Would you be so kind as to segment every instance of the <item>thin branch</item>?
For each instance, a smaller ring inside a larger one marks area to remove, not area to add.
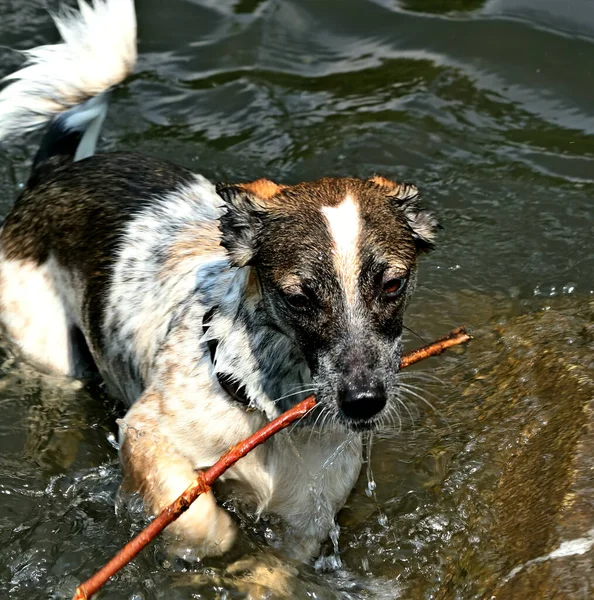
[[[100,570],[77,588],[73,600],[87,600],[94,594],[115,574],[128,563],[146,546],[171,523],[181,516],[188,509],[198,496],[208,491],[216,479],[257,446],[263,443],[273,435],[304,416],[316,406],[316,398],[312,395],[299,403],[229,450],[211,467],[205,472],[198,472],[196,480],[171,504],[167,507],[142,531],[128,543]],[[440,354],[447,348],[469,341],[471,338],[461,327],[442,338],[402,357],[400,367],[405,368],[423,359]]]
[[[439,355],[447,349],[454,346],[465,343],[472,339],[470,335],[462,328],[457,328],[445,336],[429,344],[411,352],[402,357],[400,367],[402,369],[422,360],[430,357]]]

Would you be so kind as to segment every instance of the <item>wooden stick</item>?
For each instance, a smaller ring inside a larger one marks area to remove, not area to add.
[[[402,369],[422,360],[433,356],[437,356],[449,348],[469,341],[472,337],[462,328],[457,328],[445,336],[429,344],[411,352],[403,356],[401,360],[400,367]]]
[[[182,515],[201,494],[207,492],[216,479],[243,457],[260,444],[295,421],[307,415],[317,405],[314,396],[309,396],[250,436],[230,449],[210,468],[205,472],[198,472],[196,480],[171,504],[162,511],[148,526],[129,542],[102,568],[89,579],[77,587],[73,600],[87,600],[94,594],[115,574],[128,563],[168,525]],[[442,338],[402,357],[400,367],[405,368],[423,359],[440,354],[447,348],[469,341],[471,338],[461,327]]]

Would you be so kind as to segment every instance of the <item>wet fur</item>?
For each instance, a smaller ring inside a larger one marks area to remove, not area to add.
[[[316,392],[319,409],[295,428],[278,435],[237,464],[224,476],[223,489],[239,493],[256,514],[271,513],[282,518],[287,553],[304,560],[316,555],[355,482],[362,464],[360,430],[379,426],[395,409],[399,394],[397,374],[400,357],[403,313],[415,283],[417,255],[432,246],[436,220],[419,206],[416,188],[384,179],[328,178],[290,186],[263,180],[240,184],[214,183],[181,167],[149,157],[119,153],[92,156],[110,88],[130,70],[129,30],[120,31],[124,44],[112,43],[114,72],[80,89],[81,97],[72,103],[68,94],[44,139],[29,181],[0,231],[0,320],[7,332],[33,362],[53,372],[77,377],[93,363],[104,379],[110,392],[130,406],[119,430],[125,489],[140,492],[149,511],[155,513],[180,494],[194,479],[195,471],[212,465],[223,452],[309,393]],[[173,528],[177,552],[197,556],[223,554],[233,545],[237,532],[234,522],[211,493],[198,500]],[[1,92],[0,107],[10,116],[4,131],[27,129],[26,115],[13,103],[18,94]],[[101,25],[120,14],[121,4],[97,0],[95,7]],[[219,382],[222,376],[241,387],[250,407],[232,399]],[[65,44],[61,51],[76,53],[83,33],[74,17],[61,27],[74,30],[76,44]],[[401,292],[388,298],[383,288],[395,280],[402,282]],[[51,78],[38,68],[32,73],[51,89]],[[95,32],[95,17],[87,11],[84,26]],[[54,97],[75,85],[71,80],[54,91]],[[37,114],[49,121],[57,109],[52,103],[50,112]],[[213,361],[208,343],[213,339],[218,343]],[[100,36],[89,36],[91,44],[101,45]],[[379,399],[378,410],[365,408]],[[93,45],[89,55],[102,56]],[[62,79],[79,75],[62,72]],[[28,104],[44,104],[38,97]]]
[[[310,367],[317,364],[324,385],[314,385],[327,413],[337,417],[336,390],[341,378],[340,362],[364,370],[370,368],[370,355],[381,362],[374,365],[392,385],[400,356],[399,336],[391,337],[386,323],[365,319],[353,329],[340,318],[315,325],[311,334],[319,337],[298,342],[288,323],[280,328],[265,305],[277,301],[267,295],[257,266],[236,267],[222,241],[229,194],[203,178],[162,161],[125,154],[99,155],[81,162],[48,165],[31,179],[6,221],[0,236],[3,274],[15,262],[43,275],[63,305],[63,333],[80,330],[111,393],[131,405],[121,430],[122,461],[128,489],[140,490],[151,512],[158,511],[191,484],[195,470],[210,466],[227,448],[253,432],[305,394],[289,395],[293,390],[313,387]],[[314,556],[356,480],[361,464],[361,440],[344,425],[313,433],[307,426],[279,436],[234,467],[227,476],[252,501],[255,511],[280,514],[291,533],[290,553],[302,558]],[[274,267],[266,277],[283,279],[294,270],[291,260],[308,261],[301,254],[312,254],[312,264],[322,270],[319,280],[335,286],[325,221],[315,205],[333,203],[348,190],[360,200],[369,199],[369,217],[376,236],[389,239],[398,262],[414,262],[417,250],[411,234],[408,243],[396,242],[380,224],[383,190],[371,182],[342,179],[285,188],[286,198],[256,200],[270,218],[287,219],[296,235],[284,234],[270,226],[259,260]],[[210,495],[194,506],[173,530],[199,554],[218,554],[231,547],[236,527]],[[257,410],[251,411],[229,399],[215,376],[215,370],[241,382]],[[75,362],[56,361],[54,356],[29,350],[33,360],[70,375],[78,375]],[[17,342],[30,327],[14,329],[10,322],[23,307],[2,305],[1,319]],[[214,306],[219,307],[205,335],[201,324],[204,316]],[[220,340],[215,363],[211,362],[206,339]],[[329,349],[320,348],[319,340],[344,338]],[[1,281],[0,297],[6,298],[12,281]],[[36,322],[34,335],[41,339],[48,327]],[[272,309],[273,315],[287,309],[277,304]],[[238,233],[232,239],[247,243]],[[208,517],[211,526],[198,525]],[[46,323],[57,326],[49,314]]]

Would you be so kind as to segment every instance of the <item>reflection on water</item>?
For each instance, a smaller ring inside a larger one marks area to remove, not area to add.
[[[102,145],[164,156],[220,181],[266,177],[289,182],[332,174],[367,176],[376,173],[417,182],[445,227],[437,251],[423,260],[418,291],[407,324],[422,337],[430,339],[462,323],[473,325],[478,337],[470,346],[413,369],[406,377],[402,425],[374,436],[370,477],[363,474],[317,569],[283,564],[263,550],[272,534],[265,523],[243,523],[247,539],[237,554],[256,555],[258,564],[230,574],[219,560],[189,571],[187,564],[170,564],[158,547],[148,550],[118,576],[102,597],[115,599],[263,597],[267,587],[295,598],[545,598],[554,585],[562,598],[582,598],[591,552],[533,562],[572,540],[586,539],[593,523],[587,490],[592,489],[587,458],[594,450],[589,434],[593,332],[591,298],[594,262],[591,202],[594,166],[593,46],[594,10],[588,1],[510,0],[306,0],[145,0],[138,2],[141,57],[138,74],[115,94]],[[74,584],[110,557],[140,525],[137,514],[116,510],[117,454],[109,440],[118,413],[97,384],[66,382],[38,374],[0,345],[0,598],[70,598]],[[21,58],[10,49],[55,41],[44,0],[0,0],[0,56],[3,74],[15,69]],[[16,140],[0,151],[0,212],[5,213],[25,178],[38,138]],[[266,568],[286,572],[284,593],[265,577]]]
[[[444,2],[443,0],[396,0],[395,4],[401,5],[405,10],[416,11],[421,13],[440,14],[451,14],[476,11],[481,8],[486,4],[486,0],[449,0]]]

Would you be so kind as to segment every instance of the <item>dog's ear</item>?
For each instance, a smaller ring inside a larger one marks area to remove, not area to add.
[[[374,184],[381,187],[393,204],[402,211],[407,222],[413,234],[418,249],[422,251],[427,251],[433,248],[437,232],[440,226],[435,216],[430,212],[422,208],[419,203],[419,193],[417,187],[411,184],[403,183],[398,183],[380,176],[374,176],[369,181]]]
[[[265,215],[270,208],[272,199],[286,187],[265,179],[260,179],[249,183],[229,184],[219,183],[216,187],[217,192],[224,201],[226,210],[220,219],[220,227],[222,235],[221,244],[228,252],[232,262],[235,266],[242,267],[252,264],[257,252],[257,241],[262,228]]]

